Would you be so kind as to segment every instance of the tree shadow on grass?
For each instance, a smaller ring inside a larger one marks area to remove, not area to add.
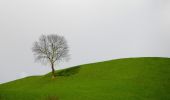
[[[79,66],[75,66],[77,67],[74,67],[62,70],[56,73],[56,76],[69,76],[74,75],[78,73],[81,67]]]

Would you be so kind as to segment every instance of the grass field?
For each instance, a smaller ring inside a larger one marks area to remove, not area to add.
[[[0,85],[0,100],[170,100],[170,58],[127,58],[125,59],[121,59],[90,64],[82,65],[63,70],[57,71],[57,78],[51,80],[50,73],[46,75],[42,76],[33,76],[21,79]]]

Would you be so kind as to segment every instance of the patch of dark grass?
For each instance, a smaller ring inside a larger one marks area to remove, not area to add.
[[[60,99],[56,96],[47,96],[45,100],[58,100]]]
[[[62,70],[56,73],[56,76],[69,76],[74,75],[78,73],[80,69],[80,66],[75,66],[77,67],[74,67]]]
[[[1,94],[0,95],[0,100],[4,100]]]

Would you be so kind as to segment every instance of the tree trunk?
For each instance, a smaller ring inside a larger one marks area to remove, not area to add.
[[[55,75],[54,63],[51,63],[52,73],[52,78],[53,80],[56,76]]]

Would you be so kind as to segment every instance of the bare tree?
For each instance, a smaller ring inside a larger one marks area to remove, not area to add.
[[[55,78],[55,70],[54,65],[55,63],[60,61],[67,60],[69,56],[68,51],[69,53],[69,51],[68,47],[67,42],[63,36],[61,36],[54,34],[50,34],[52,35],[44,35],[40,36],[39,41],[36,41],[33,46],[32,50],[35,56],[35,60],[38,61],[42,62],[43,63],[49,63],[51,65],[52,73],[52,78]]]

